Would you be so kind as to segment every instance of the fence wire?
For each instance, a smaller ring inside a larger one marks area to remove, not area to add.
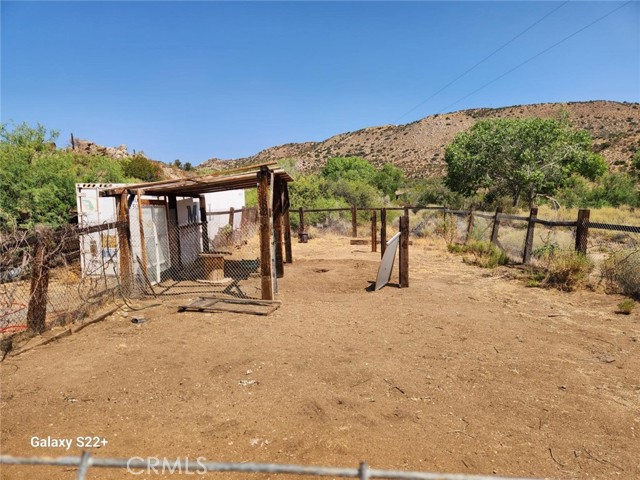
[[[135,201],[131,208],[131,243],[134,279],[134,295],[149,295],[217,294],[240,298],[261,298],[259,226],[257,209],[253,208],[220,212],[207,212],[205,220],[199,219],[184,223],[168,222],[164,205],[143,204],[139,210]],[[139,211],[143,212],[141,227]]]
[[[46,305],[45,329],[82,319],[93,305],[101,303],[117,288],[117,280],[111,273],[115,267],[112,255],[117,252],[115,228],[88,233],[74,225],[65,227],[55,232],[17,232],[5,233],[0,244],[0,336],[7,336],[27,330],[29,306],[33,303],[32,282],[48,274],[48,285],[45,291]],[[35,251],[38,241],[44,245],[43,271],[35,272]]]
[[[415,480],[519,480],[515,477],[504,477],[480,475],[420,472],[372,469],[364,462],[357,468],[325,467],[282,464],[252,463],[210,462],[200,458],[195,461],[191,460],[132,457],[128,459],[104,458],[92,457],[86,450],[81,457],[61,457],[57,458],[43,457],[15,457],[7,455],[0,456],[0,464],[25,465],[38,465],[69,466],[78,467],[76,480],[85,480],[89,468],[94,467],[126,469],[130,476],[136,476],[142,474],[171,474],[175,473],[189,475],[216,472],[229,472],[279,474],[357,478],[363,479],[376,478]]]

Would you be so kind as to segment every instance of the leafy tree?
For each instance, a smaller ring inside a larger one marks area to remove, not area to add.
[[[48,132],[41,124],[31,128],[27,123],[23,123],[10,130],[4,125],[0,126],[0,214],[3,222],[14,222],[23,229],[38,224],[58,225],[67,221],[70,210],[75,203],[75,192],[76,170],[70,157],[56,152],[53,142],[58,133],[52,131]]]
[[[478,121],[469,131],[459,133],[445,151],[445,160],[448,166],[446,185],[454,191],[469,196],[481,191],[508,194],[516,206],[523,196],[532,207],[538,194],[553,194],[574,173],[593,180],[606,172],[607,166],[602,157],[591,152],[591,138],[587,132],[573,130],[566,120],[529,118],[525,119],[495,119]]]
[[[145,181],[152,181],[159,180],[162,176],[162,172],[159,166],[142,155],[137,155],[124,162],[124,173],[127,177],[131,177]]]
[[[388,163],[383,166],[381,170],[377,172],[374,178],[374,183],[377,188],[390,198],[394,198],[396,192],[402,184],[404,179],[404,174],[402,170],[392,164]]]
[[[377,172],[374,166],[366,160],[358,157],[334,157],[329,159],[321,171],[321,175],[328,180],[336,181],[341,179],[346,180],[359,181],[370,184],[374,182]]]
[[[192,164],[190,162],[186,162],[183,166],[183,170],[188,171],[192,170]]]

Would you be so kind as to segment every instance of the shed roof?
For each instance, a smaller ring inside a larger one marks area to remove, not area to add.
[[[275,177],[287,182],[293,181],[292,177],[283,169],[277,166],[277,162],[271,162],[230,170],[217,172],[213,174],[170,180],[126,185],[104,189],[100,192],[101,196],[116,196],[126,192],[134,194],[139,191],[146,195],[158,195],[195,196],[206,193],[240,189],[253,188],[257,186],[259,172],[263,168],[268,169]]]

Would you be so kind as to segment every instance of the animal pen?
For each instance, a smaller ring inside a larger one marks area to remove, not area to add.
[[[112,187],[100,190],[100,197],[115,197],[117,217],[117,254],[110,257],[123,292],[130,296],[145,295],[212,294],[240,298],[272,300],[277,290],[277,278],[284,276],[284,263],[292,262],[289,216],[288,182],[293,180],[285,171],[272,164],[256,166],[204,176]],[[257,207],[207,212],[205,193],[257,188]],[[189,221],[180,223],[178,209],[181,203],[191,199],[193,203],[186,206],[189,212]]]

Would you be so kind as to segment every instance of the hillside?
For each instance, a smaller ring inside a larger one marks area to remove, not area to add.
[[[623,103],[607,101],[592,101],[523,105],[493,109],[474,109],[439,115],[433,115],[405,125],[390,125],[365,128],[357,131],[340,134],[320,142],[291,143],[266,149],[250,157],[226,161],[214,159],[205,162],[197,168],[212,168],[216,169],[231,168],[248,164],[290,158],[296,159],[299,170],[307,172],[319,170],[329,158],[337,156],[357,156],[365,158],[377,166],[392,163],[402,169],[408,177],[417,178],[444,174],[446,167],[444,160],[444,148],[458,133],[471,127],[477,120],[487,118],[517,118],[528,117],[557,118],[565,111],[571,124],[577,128],[588,130],[594,139],[594,148],[615,168],[629,163],[635,150],[640,149],[640,105],[636,103]]]

